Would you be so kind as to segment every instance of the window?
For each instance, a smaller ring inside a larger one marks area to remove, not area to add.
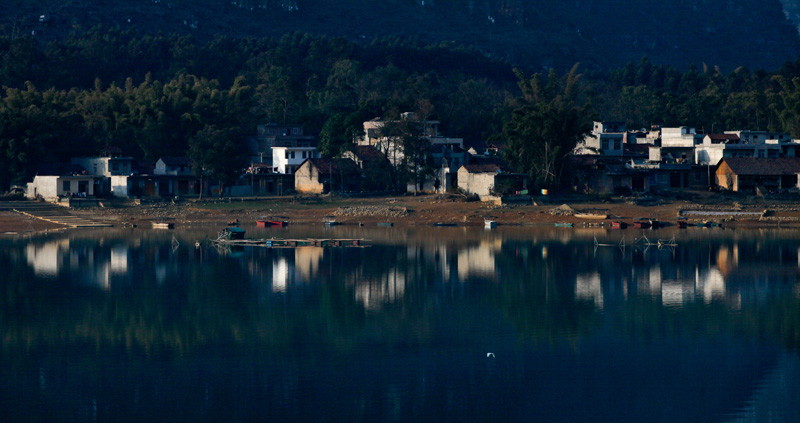
[[[669,182],[668,175],[669,174],[660,174],[659,177],[659,183],[662,184],[666,184]]]
[[[695,179],[695,181],[699,182],[702,181],[703,174],[700,172],[696,172],[694,173]]]
[[[295,158],[295,152],[293,151],[291,152],[290,153],[290,158],[293,159]]]
[[[619,139],[615,139],[614,142],[614,149],[617,150],[621,150],[622,148],[621,144],[621,140]]]
[[[283,158],[288,159],[289,157],[289,151],[287,150],[285,150],[285,157]]]
[[[62,184],[62,190],[66,192],[68,192],[70,191],[71,183],[70,181],[63,181]]]
[[[608,150],[609,148],[609,140],[605,139],[603,139],[601,145],[601,149],[604,150]]]
[[[766,157],[765,152],[765,150],[761,149],[759,150],[758,151],[758,158],[764,158]]]
[[[298,132],[298,128],[293,128],[292,131],[293,134],[297,134]]]

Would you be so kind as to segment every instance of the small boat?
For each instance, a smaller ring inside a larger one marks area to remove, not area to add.
[[[447,226],[448,227],[452,227],[457,226],[457,223],[441,222],[437,222],[432,225],[434,226],[443,227]]]
[[[238,226],[239,222],[238,218],[228,222],[227,225],[230,226]]]
[[[660,227],[661,225],[661,224],[657,219],[651,218],[649,220],[650,226],[651,228],[656,229]]]
[[[174,223],[162,222],[153,222],[151,226],[155,229],[173,229],[174,227]]]
[[[335,219],[331,219],[329,220],[324,220],[322,225],[330,227],[334,226],[338,224]]]
[[[219,236],[220,239],[233,240],[239,240],[243,239],[246,232],[245,230],[236,226],[230,226],[220,231]]]
[[[646,220],[641,220],[633,222],[634,228],[644,229],[652,227],[650,221]]]
[[[678,228],[687,228],[688,226],[688,222],[685,220],[678,220],[677,223]]]
[[[627,228],[628,224],[625,222],[619,221],[615,221],[613,222],[612,223],[612,228],[619,229],[623,229]]]
[[[493,220],[484,219],[485,225],[485,227],[488,228],[493,228],[497,227],[497,222]]]
[[[563,222],[562,222],[555,223],[555,226],[558,227],[572,227],[575,225],[572,223]]]
[[[391,222],[378,222],[377,225],[381,227],[392,227],[393,225],[393,223]]]
[[[605,214],[604,214],[582,213],[578,214],[575,214],[574,217],[581,219],[602,220],[607,219],[609,215]]]
[[[282,220],[284,221],[276,220],[257,220],[256,222],[256,226],[259,227],[284,227],[288,226],[288,221]]]

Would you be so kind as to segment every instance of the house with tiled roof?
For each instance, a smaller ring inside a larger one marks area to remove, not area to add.
[[[800,175],[800,158],[788,157],[769,158],[735,157],[727,157],[722,159],[716,169],[715,174],[716,183],[720,188],[740,192],[756,192],[761,189],[768,191],[784,190],[798,187],[798,175]]]
[[[333,191],[354,192],[360,190],[362,172],[358,165],[350,159],[315,158],[317,159],[308,159],[303,162],[294,174],[295,182],[295,191],[302,194],[324,194]]]

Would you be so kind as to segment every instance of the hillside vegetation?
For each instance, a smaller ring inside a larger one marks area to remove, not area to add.
[[[229,37],[274,37],[297,31],[319,35],[338,36],[367,42],[388,36],[413,37],[428,43],[450,42],[475,48],[490,56],[533,69],[549,67],[565,70],[580,61],[587,69],[608,69],[647,55],[654,63],[686,67],[692,63],[719,66],[729,71],[739,66],[773,69],[796,57],[800,49],[797,30],[787,17],[798,11],[795,0],[782,0],[791,13],[785,14],[780,0],[747,1],[740,0],[442,0],[53,0],[6,0],[0,3],[0,33],[12,38],[33,34],[40,40],[62,39],[72,33],[96,26],[132,28],[143,34],[191,34],[199,40],[208,41],[219,35]]]

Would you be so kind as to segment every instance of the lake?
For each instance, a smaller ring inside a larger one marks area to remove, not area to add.
[[[0,238],[0,413],[5,421],[85,422],[263,421],[421,422],[798,422],[800,414],[800,230],[699,228],[658,230],[531,227],[468,228],[319,226],[276,228],[245,227],[249,238],[368,238],[368,247],[318,248],[215,247],[207,242],[220,228],[201,226],[178,230],[94,229]]]

